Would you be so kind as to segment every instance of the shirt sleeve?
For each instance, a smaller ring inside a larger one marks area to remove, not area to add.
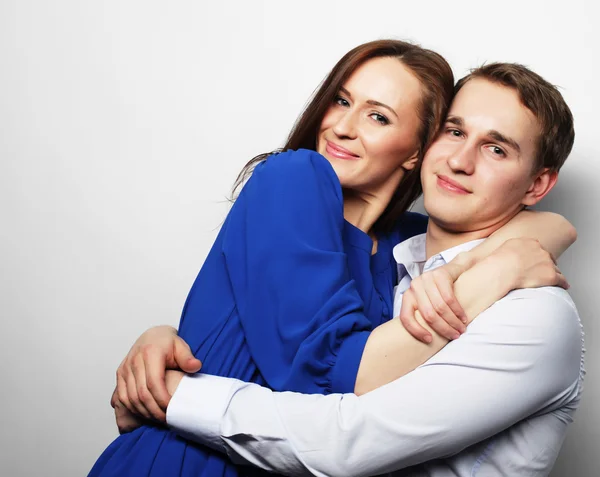
[[[325,396],[278,393],[256,385],[210,376],[184,378],[174,395],[168,410],[168,423],[187,437],[227,453],[234,462],[255,465],[267,470],[289,475],[348,476],[377,475],[454,454],[507,428],[528,416],[550,411],[572,402],[579,392],[582,357],[582,331],[576,311],[570,302],[555,293],[541,290],[520,290],[498,302],[478,317],[461,338],[449,344],[429,361],[404,377],[363,396],[333,394]],[[192,395],[196,406],[186,406],[186,402]],[[205,407],[197,405],[199,399],[206,403]]]
[[[272,389],[312,393],[353,392],[361,357],[372,325],[363,312],[363,302],[349,273],[342,240],[342,229],[344,224],[342,191],[338,179],[328,161],[314,151],[298,150],[275,155],[258,165],[232,208],[227,220],[223,244],[223,252],[246,342],[261,374]]]

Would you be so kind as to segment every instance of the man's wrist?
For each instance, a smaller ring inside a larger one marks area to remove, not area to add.
[[[185,374],[181,371],[177,370],[167,370],[165,373],[165,383],[168,392],[170,396],[173,396],[182,379]]]
[[[229,378],[225,378],[198,373],[193,375],[183,375],[167,408],[167,422],[168,426],[184,437],[201,444],[206,445],[220,452],[226,452],[221,437],[221,422],[231,398],[232,388],[241,382]]]

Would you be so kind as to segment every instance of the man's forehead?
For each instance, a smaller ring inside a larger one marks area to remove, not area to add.
[[[522,104],[516,90],[512,88],[480,78],[475,78],[468,81],[459,91],[452,102],[448,115],[449,121],[467,128],[472,128],[478,132],[497,131],[504,135],[511,137],[518,142],[535,142],[539,132],[538,122],[532,112]]]

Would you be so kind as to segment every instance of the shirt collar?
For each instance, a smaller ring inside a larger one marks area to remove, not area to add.
[[[399,278],[407,272],[413,280],[425,270],[436,268],[449,262],[455,258],[459,253],[468,251],[472,249],[485,239],[472,240],[443,251],[431,257],[426,262],[426,233],[424,233],[410,238],[396,245],[393,250],[393,255],[398,265],[398,270]]]

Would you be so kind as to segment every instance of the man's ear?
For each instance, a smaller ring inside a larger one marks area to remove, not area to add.
[[[420,154],[420,150],[418,148],[413,155],[403,163],[401,167],[405,170],[409,171],[414,169],[418,163]]]
[[[554,170],[550,170],[549,168],[544,168],[535,176],[534,180],[525,195],[521,203],[526,206],[531,206],[536,204],[546,196],[555,185],[558,179],[558,172]]]

